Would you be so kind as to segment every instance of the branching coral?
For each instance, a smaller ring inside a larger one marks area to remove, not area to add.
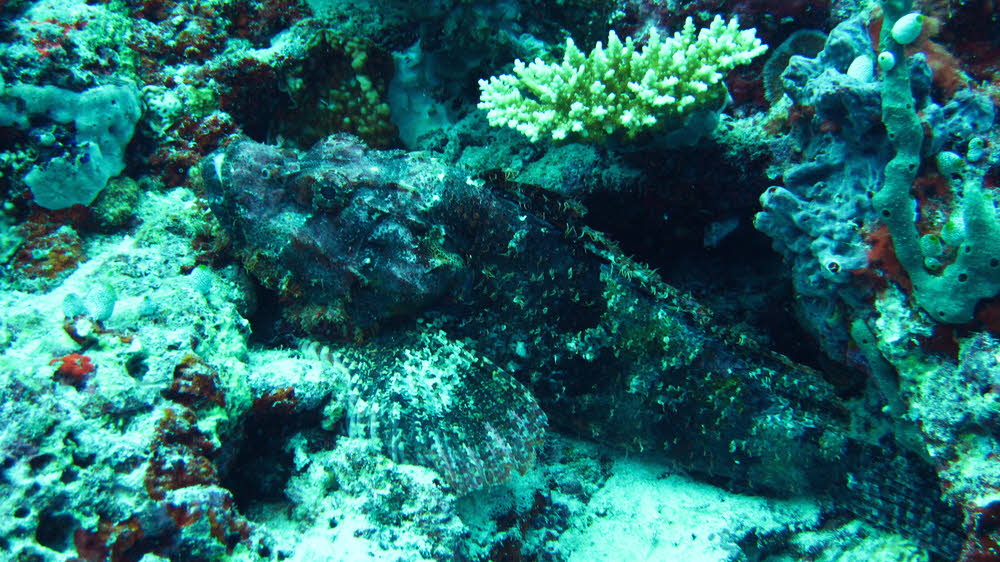
[[[598,142],[609,136],[619,135],[631,140],[643,131],[679,127],[687,116],[698,110],[715,110],[724,104],[727,94],[723,78],[728,70],[749,62],[766,50],[753,29],[741,30],[735,17],[727,24],[717,15],[710,26],[697,32],[692,19],[688,18],[682,30],[671,37],[661,38],[655,29],[651,30],[646,46],[639,51],[630,36],[623,43],[612,30],[605,49],[599,42],[589,55],[584,55],[571,39],[567,39],[563,62],[550,65],[539,59],[527,65],[517,59],[514,64],[514,75],[503,75],[480,81],[481,95],[480,108],[487,110],[491,125],[512,127],[535,141],[545,136],[560,141],[573,137]]]

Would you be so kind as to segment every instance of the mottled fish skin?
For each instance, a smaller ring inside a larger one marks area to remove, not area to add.
[[[432,468],[456,494],[461,495],[507,481],[515,472],[523,474],[534,465],[537,450],[547,429],[547,419],[531,392],[501,367],[476,354],[471,346],[448,338],[445,332],[428,329],[397,336],[381,337],[366,346],[337,348],[332,357],[348,370],[349,397],[346,411],[348,436],[377,439],[387,456],[399,462]]]
[[[204,162],[202,171],[213,209],[232,235],[238,258],[264,285],[282,293],[284,319],[293,330],[321,339],[341,339],[361,328],[377,347],[395,336],[389,329],[380,334],[379,324],[422,311],[433,314],[446,339],[463,342],[468,354],[504,368],[456,374],[456,388],[472,397],[495,391],[500,398],[482,419],[432,416],[411,401],[388,395],[407,378],[397,363],[360,368],[359,399],[399,405],[394,419],[436,427],[411,443],[402,443],[400,431],[358,430],[386,441],[389,453],[454,474],[476,467],[487,449],[474,453],[484,434],[515,445],[507,467],[521,471],[527,464],[542,419],[567,432],[633,449],[663,451],[689,470],[736,489],[782,494],[825,493],[844,499],[849,481],[878,480],[885,474],[863,472],[863,466],[887,463],[897,452],[866,446],[852,433],[849,410],[821,375],[764,348],[749,335],[720,325],[710,311],[631,260],[604,236],[551,209],[553,194],[532,194],[531,188],[499,180],[471,182],[464,173],[422,155],[370,150],[351,137],[338,134],[301,155],[240,139]],[[456,489],[469,490],[501,479],[484,472],[483,478],[451,482]],[[935,506],[919,524],[925,538],[943,513]],[[474,451],[464,465],[434,452],[446,450]],[[888,526],[908,533],[911,520],[881,518]],[[869,501],[883,488],[876,482],[858,488]],[[492,421],[504,417],[529,423],[497,426]],[[887,490],[883,504],[899,505],[901,499]],[[867,500],[845,506],[863,514]],[[506,384],[494,384],[511,375],[523,385]],[[953,520],[945,517],[940,524],[950,534]],[[359,420],[372,411],[368,405],[357,411]]]
[[[457,495],[505,481],[515,472],[523,473],[532,466],[547,425],[546,417],[530,391],[501,367],[438,330],[397,333],[375,329],[376,323],[423,309],[431,301],[442,298],[465,275],[461,255],[469,255],[475,242],[467,235],[471,217],[498,222],[518,220],[511,204],[492,201],[490,192],[473,190],[460,174],[429,160],[394,152],[370,151],[352,137],[335,135],[302,155],[238,138],[203,162],[202,175],[213,211],[231,235],[238,259],[267,287],[282,294],[286,322],[300,332],[335,340],[350,334],[345,327],[361,327],[372,340],[361,346],[344,346],[336,352],[337,363],[348,366],[347,430],[350,436],[376,439],[393,460],[423,465],[435,470]],[[316,322],[316,314],[325,315],[326,322]]]
[[[354,336],[357,331],[373,331],[378,324],[413,313],[448,294],[462,279],[465,267],[455,240],[443,229],[435,227],[443,210],[442,184],[458,181],[453,173],[437,181],[423,181],[435,177],[409,164],[412,160],[399,153],[369,151],[353,137],[335,136],[322,141],[304,155],[238,138],[203,162],[202,173],[211,207],[232,238],[237,256],[265,287],[276,292],[288,305],[283,311],[288,324],[302,333],[333,338]]]

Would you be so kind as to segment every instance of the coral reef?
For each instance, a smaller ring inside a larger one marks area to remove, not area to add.
[[[997,560],[1000,556],[998,255],[997,19],[988,2],[533,0],[506,1],[164,0],[0,0],[0,490],[0,559],[37,561],[526,560]]]

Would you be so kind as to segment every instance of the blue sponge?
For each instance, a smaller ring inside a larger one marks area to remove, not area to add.
[[[64,153],[32,167],[22,179],[33,194],[36,204],[49,209],[63,209],[75,204],[90,205],[109,180],[124,169],[124,150],[133,135],[135,124],[142,113],[138,93],[134,86],[116,85],[99,86],[79,93],[50,86],[15,84],[0,93],[0,126],[13,126],[23,130],[31,128],[31,117],[37,122],[41,118],[63,125],[73,124],[75,135],[73,144],[65,147]]]

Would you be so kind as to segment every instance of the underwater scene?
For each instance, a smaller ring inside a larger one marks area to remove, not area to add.
[[[1000,562],[1000,3],[984,0],[0,0],[0,562],[418,561],[511,562]]]

